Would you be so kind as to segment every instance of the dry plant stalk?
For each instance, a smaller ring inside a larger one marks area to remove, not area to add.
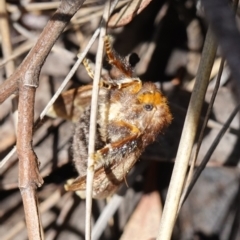
[[[179,145],[175,163],[171,179],[164,209],[160,225],[159,233],[157,239],[162,240],[170,240],[177,215],[181,194],[182,192],[190,157],[192,150],[202,107],[209,80],[210,75],[214,60],[216,51],[216,44],[212,32],[208,30],[203,50],[201,61],[199,65],[196,81],[190,101],[182,133],[181,139]]]
[[[101,76],[102,65],[104,44],[104,37],[106,34],[106,26],[108,21],[110,8],[110,0],[108,0],[105,5],[103,16],[102,23],[100,30],[99,46],[98,49],[96,59],[96,66],[93,84],[93,89],[91,103],[90,121],[89,132],[88,155],[87,183],[86,202],[86,207],[85,230],[85,236],[86,240],[91,240],[91,223],[92,203],[92,196],[93,184],[94,172],[94,168],[90,167],[94,164],[93,154],[95,151],[96,127],[97,119],[98,97],[99,91],[99,84]]]
[[[44,29],[39,38],[36,44],[32,49],[19,67],[0,87],[0,103],[7,99],[10,95],[19,92],[19,112],[17,138],[17,150],[19,161],[19,187],[22,195],[29,239],[39,240],[43,238],[43,232],[39,215],[38,202],[36,193],[36,189],[42,185],[43,181],[39,173],[38,166],[38,159],[32,148],[32,142],[34,118],[34,105],[36,88],[38,87],[40,71],[44,62],[55,42],[70,20],[72,16],[77,12],[85,0],[74,1],[76,0],[62,0],[61,4]]]

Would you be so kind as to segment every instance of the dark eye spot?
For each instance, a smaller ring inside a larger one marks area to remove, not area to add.
[[[146,111],[151,111],[153,109],[153,105],[151,104],[146,104],[145,103],[144,108]]]
[[[136,65],[140,60],[139,56],[135,53],[131,53],[129,57],[128,61],[131,67],[135,67]]]

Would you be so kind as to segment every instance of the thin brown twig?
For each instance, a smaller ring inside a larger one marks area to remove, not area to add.
[[[20,84],[19,95],[19,107],[18,105],[19,113],[18,123],[17,140],[17,150],[19,161],[19,186],[21,193],[23,201],[24,208],[26,221],[28,230],[28,235],[29,239],[43,239],[43,232],[40,219],[38,207],[38,202],[36,194],[36,188],[41,186],[43,182],[38,170],[38,161],[36,156],[32,148],[33,125],[34,117],[34,106],[35,94],[36,88],[25,84],[23,79]]]

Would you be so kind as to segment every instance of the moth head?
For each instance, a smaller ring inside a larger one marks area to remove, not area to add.
[[[172,120],[172,115],[171,115],[167,100],[156,86],[152,83],[147,83],[143,84],[142,88],[137,95],[137,99],[139,106],[139,112],[141,109],[142,113],[139,119],[142,128],[146,130],[146,131],[155,132],[159,133],[159,132],[170,124]]]

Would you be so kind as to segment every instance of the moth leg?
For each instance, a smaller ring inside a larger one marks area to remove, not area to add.
[[[138,127],[133,124],[127,122],[122,120],[118,121],[115,121],[114,124],[117,128],[123,128],[123,127],[129,130],[130,130],[130,134],[128,135],[140,135],[141,132],[140,131]]]
[[[82,63],[83,63],[84,66],[90,78],[94,79],[94,73],[89,63],[90,63],[90,60],[86,58],[84,58]],[[104,87],[106,85],[108,86],[109,85],[107,80],[105,80],[101,78],[100,81],[100,87]]]
[[[100,87],[103,87],[109,89],[115,88],[120,89],[125,88],[130,86],[134,86],[132,88],[132,92],[134,93],[138,92],[141,88],[142,87],[142,83],[140,79],[138,78],[129,78],[121,80],[108,80],[101,78],[99,83]],[[94,73],[89,63],[90,62],[88,59],[84,58],[83,62],[82,62],[90,78],[94,79]]]
[[[94,74],[91,67],[89,63],[89,60],[86,58],[84,58],[82,62],[82,63],[84,66],[88,74],[91,79],[94,79]]]
[[[105,39],[105,45],[106,53],[108,58],[108,62],[112,65],[113,65],[118,69],[119,69],[121,73],[128,77],[132,77],[133,72],[132,67],[125,59],[121,57],[112,49],[111,44],[110,36],[108,35],[106,35],[104,41]]]
[[[91,79],[94,79],[94,73],[89,63],[90,63],[90,60],[86,58],[84,58],[82,63],[83,63],[84,66],[88,74]],[[102,78],[100,80],[99,86],[102,87],[109,89],[113,88],[111,87],[116,87],[116,83],[115,85],[114,82],[110,80],[106,80]]]
[[[140,79],[138,78],[126,78],[128,79],[112,80],[111,79],[109,80],[101,79],[100,83],[100,87],[103,87],[109,89],[115,89],[113,88],[121,89],[130,87],[130,90],[133,94],[139,92],[142,87],[142,83]]]
[[[90,166],[91,168],[95,170],[100,166],[107,165],[111,163],[111,161],[107,159],[105,159],[105,157],[109,152],[113,152],[117,150],[117,149],[124,148],[124,145],[126,145],[131,142],[132,142],[138,138],[137,133],[136,135],[130,136],[123,139],[122,140],[107,144],[105,147],[97,151],[96,152],[94,155],[94,162],[92,166]]]
[[[129,148],[136,147],[135,145],[137,144],[136,141],[140,134],[141,134],[139,129],[134,125],[131,124],[124,121],[117,121],[119,122],[115,122],[115,124],[119,129],[124,128],[129,130],[129,135],[120,140],[107,144],[106,146],[96,151],[96,152],[93,157],[94,158],[94,162],[93,166],[91,166],[95,171],[96,167],[98,167],[103,165],[106,164],[106,165],[110,163],[108,158],[106,158],[107,154],[110,154],[115,152],[119,149],[121,149],[121,151],[125,151]]]
[[[134,94],[139,92],[142,87],[142,81],[138,78],[128,78],[130,79],[117,80],[117,83],[116,83],[118,87],[118,89],[126,88],[130,88],[128,89]]]

